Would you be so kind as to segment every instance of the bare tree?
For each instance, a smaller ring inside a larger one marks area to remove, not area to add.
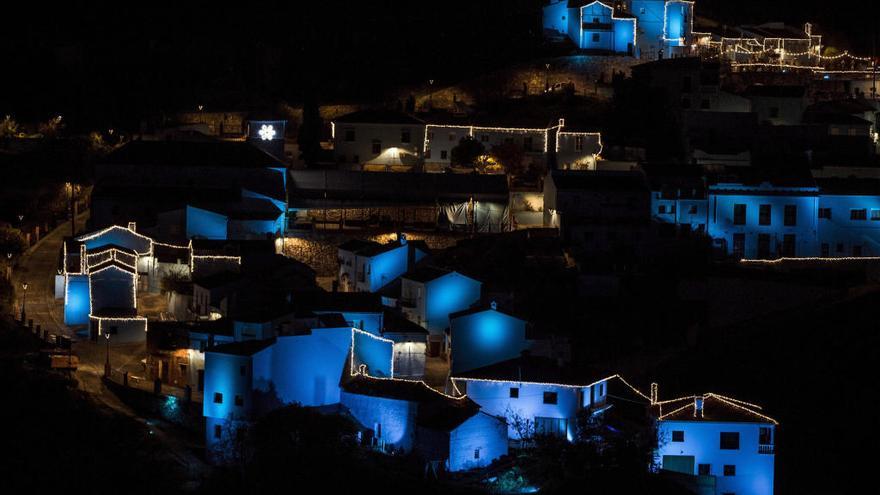
[[[533,419],[523,416],[519,410],[513,410],[509,405],[505,411],[505,418],[508,424],[514,431],[520,440],[522,448],[532,444],[535,434],[535,424]]]

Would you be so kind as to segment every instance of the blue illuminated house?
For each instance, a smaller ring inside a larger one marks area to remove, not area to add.
[[[450,314],[467,309],[480,300],[482,283],[457,272],[430,266],[421,266],[401,277],[401,294],[399,302],[401,311],[406,318],[429,331],[428,349],[429,355],[437,355],[442,352],[446,352],[447,344],[446,332],[449,326]]]
[[[206,419],[206,443],[213,459],[222,462],[224,444],[239,426],[283,405],[294,403],[309,407],[332,405],[340,403],[340,382],[354,371],[365,370],[374,376],[391,377],[392,349],[391,342],[351,328],[317,328],[305,333],[262,340],[249,340],[218,345],[207,350],[205,357],[205,381],[203,413]]]
[[[338,280],[339,288],[344,292],[376,292],[416,266],[428,254],[426,245],[422,242],[416,243],[408,243],[405,234],[399,234],[397,241],[381,244],[369,241],[351,240],[339,246],[338,251],[339,269]]]
[[[619,54],[646,58],[651,60],[688,53],[693,40],[693,2],[682,0],[629,0],[622,2],[609,2],[582,0],[552,0],[544,8],[544,29],[567,36],[579,49],[611,54]]]
[[[572,440],[576,433],[576,418],[579,412],[585,409],[602,409],[605,405],[610,382],[620,386],[630,387],[615,375],[594,379],[585,379],[560,366],[556,360],[524,353],[522,356],[464,372],[454,373],[451,379],[457,392],[465,394],[490,414],[507,418],[509,439],[517,441],[534,434],[558,435]]]
[[[761,174],[741,171],[735,182],[727,182],[724,178],[709,186],[708,199],[708,232],[719,249],[734,257],[750,259],[774,259],[780,257],[808,257],[817,255],[817,211],[819,200],[819,191],[812,177],[794,174],[786,176],[766,177]]]
[[[492,462],[508,453],[508,446],[505,419],[484,412],[476,403],[465,397],[454,397],[439,393],[421,382],[383,379],[360,375],[343,384],[341,403],[357,421],[362,424],[370,436],[371,443],[377,448],[387,452],[402,453],[415,453],[428,463],[441,464],[449,471],[460,471],[488,466]]]
[[[777,421],[763,414],[759,406],[716,394],[711,393],[667,401],[655,401],[654,408],[658,425],[658,446],[655,457],[657,464],[661,469],[695,477],[700,486],[711,486],[715,493],[731,493],[757,495],[772,495],[774,491],[775,432]]]
[[[823,257],[845,257],[880,256],[880,182],[876,179],[827,178],[816,180],[820,193],[818,204],[818,221],[819,255]]]

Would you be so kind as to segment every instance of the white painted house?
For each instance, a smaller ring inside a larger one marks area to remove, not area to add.
[[[656,402],[654,408],[657,415],[659,440],[656,456],[656,461],[660,469],[698,477],[701,485],[706,484],[715,488],[714,493],[742,495],[773,495],[774,486],[775,440],[777,421],[762,413],[759,406],[716,394],[709,393],[704,395]]]

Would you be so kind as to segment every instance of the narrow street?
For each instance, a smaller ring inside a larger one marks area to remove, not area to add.
[[[189,480],[188,484],[196,486],[210,468],[201,458],[193,453],[193,446],[182,441],[169,431],[172,427],[156,419],[140,416],[106,387],[103,382],[104,364],[107,358],[107,350],[104,342],[93,342],[79,330],[63,325],[63,300],[54,298],[54,280],[58,269],[63,239],[71,234],[71,226],[69,222],[60,226],[45,236],[19,259],[13,271],[13,282],[16,292],[16,318],[20,317],[21,305],[25,301],[26,318],[50,334],[69,336],[72,340],[73,354],[79,358],[79,365],[75,375],[80,389],[90,394],[97,402],[146,426],[150,433],[167,445],[169,457],[179,464]],[[120,374],[124,371],[144,379],[143,366],[140,361],[145,353],[144,344],[132,344],[116,346],[110,345],[110,359],[114,375]],[[89,213],[83,213],[77,220],[78,231],[81,232]],[[27,295],[25,300],[23,285],[27,281]]]

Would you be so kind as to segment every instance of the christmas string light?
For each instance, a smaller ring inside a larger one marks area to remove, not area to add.
[[[783,257],[771,260],[743,259],[739,261],[740,264],[749,265],[769,265],[780,264],[788,262],[820,262],[827,263],[853,261],[880,261],[880,257],[873,256],[857,257],[848,256],[846,257]]]
[[[392,346],[392,353],[390,363],[390,373],[393,378],[394,372],[394,366],[393,347],[394,341],[392,340],[377,336],[371,333],[352,327],[351,337],[350,368],[350,375],[355,376],[360,372],[355,370],[354,362],[355,346],[355,335],[358,333],[366,335],[375,340],[385,343],[390,343]],[[363,368],[365,365],[361,363],[360,367]]]

